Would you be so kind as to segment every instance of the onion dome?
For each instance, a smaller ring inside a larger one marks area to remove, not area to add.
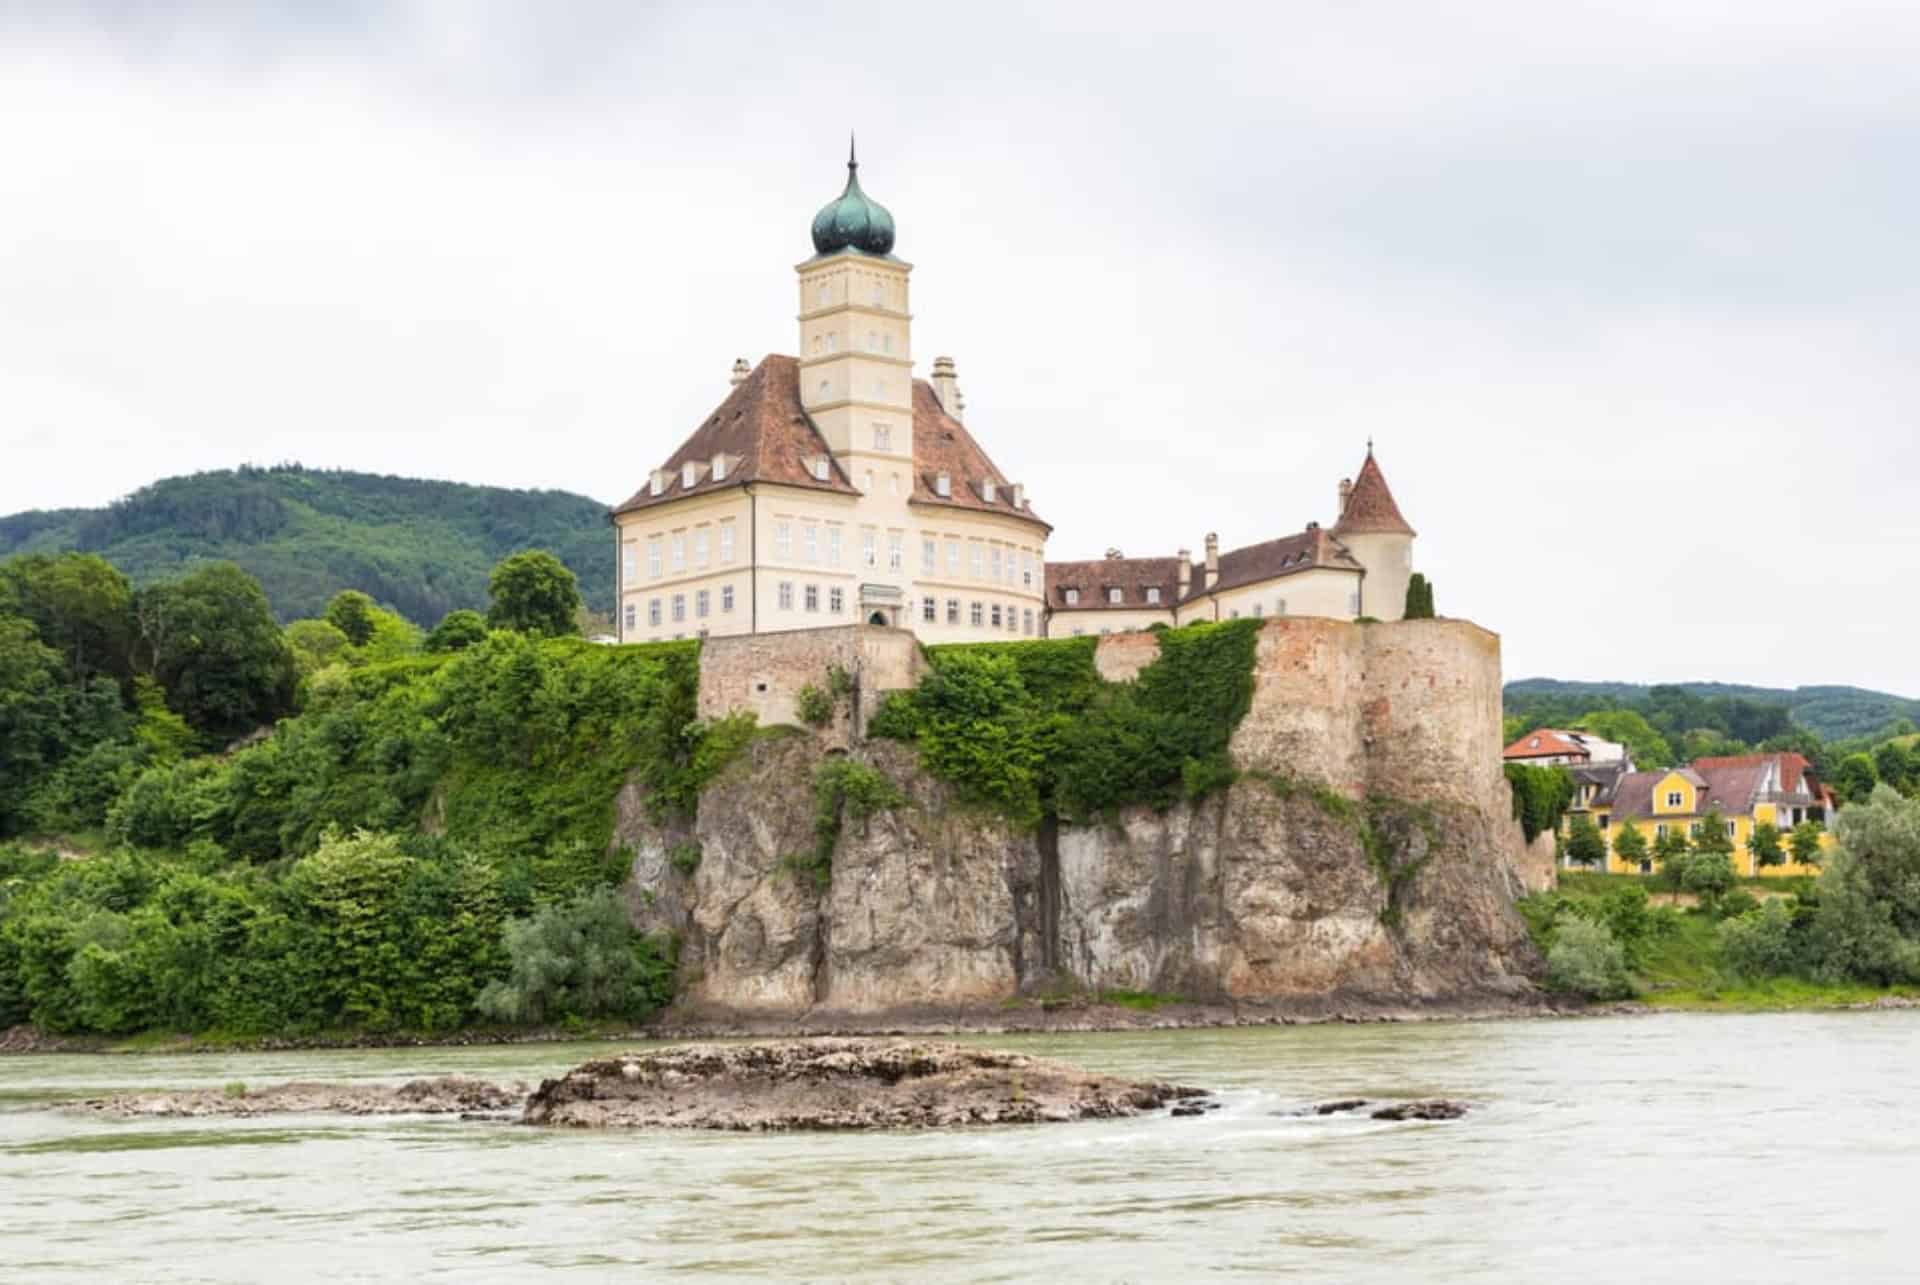
[[[856,160],[850,140],[847,184],[841,195],[818,211],[812,223],[811,235],[817,254],[826,255],[849,249],[875,256],[889,255],[894,243],[895,233],[892,216],[888,210],[867,196],[859,186]]]

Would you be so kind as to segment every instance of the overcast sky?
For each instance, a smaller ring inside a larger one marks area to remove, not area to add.
[[[105,503],[165,474],[283,461],[625,498],[725,393],[732,359],[796,350],[793,276],[814,210],[839,191],[848,128],[858,128],[864,187],[893,211],[913,277],[917,370],[953,354],[976,436],[1054,525],[1053,557],[1170,553],[1217,529],[1226,548],[1332,521],[1336,488],[1374,440],[1442,609],[1502,633],[1508,677],[1857,683],[1920,696],[1920,6],[1903,0],[1684,0],[1027,5],[423,3],[296,5],[0,2],[0,511]]]

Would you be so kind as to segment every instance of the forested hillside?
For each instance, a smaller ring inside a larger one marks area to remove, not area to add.
[[[1707,682],[1690,682],[1658,686],[1611,682],[1576,682],[1535,678],[1508,683],[1505,689],[1507,713],[1523,713],[1536,706],[1633,707],[1645,705],[1656,692],[1678,691],[1692,697],[1731,704],[1738,702],[1785,707],[1794,723],[1829,741],[1875,735],[1902,719],[1920,723],[1920,700],[1847,686],[1806,686],[1790,689]]]
[[[101,554],[141,585],[168,578],[205,562],[232,561],[258,579],[280,620],[319,616],[330,598],[344,587],[360,590],[426,628],[457,608],[485,609],[488,570],[509,552],[533,546],[553,551],[575,574],[589,609],[610,613],[613,605],[613,551],[603,503],[561,491],[526,491],[285,465],[204,473],[159,481],[103,509],[35,511],[0,518],[0,559],[20,553],[78,550]]]

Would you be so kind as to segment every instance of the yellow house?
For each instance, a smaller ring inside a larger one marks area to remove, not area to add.
[[[1732,861],[1740,876],[1814,875],[1819,869],[1788,858],[1783,864],[1760,867],[1746,846],[1757,825],[1769,822],[1780,831],[1784,851],[1787,833],[1805,820],[1829,823],[1834,805],[1832,793],[1816,779],[1805,757],[1792,752],[1699,759],[1686,767],[1645,772],[1609,773],[1600,768],[1574,768],[1576,794],[1567,819],[1586,814],[1608,843],[1607,871],[1620,874],[1652,872],[1652,850],[1659,838],[1676,829],[1696,839],[1709,813],[1718,813],[1733,847]],[[1614,841],[1622,827],[1633,827],[1646,842],[1649,857],[1631,865],[1619,856]],[[1832,844],[1832,834],[1822,833],[1822,848]]]

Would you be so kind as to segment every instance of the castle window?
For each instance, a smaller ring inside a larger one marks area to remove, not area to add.
[[[936,623],[938,614],[937,603],[934,598],[929,597],[922,600],[922,620],[927,623]]]
[[[1117,587],[1107,589],[1107,601],[1111,604],[1117,605],[1123,602],[1123,590]]]
[[[949,598],[946,602],[946,624],[956,626],[960,623],[960,600]]]
[[[648,542],[648,559],[649,577],[658,578],[663,574],[661,541],[659,537],[651,537]]]
[[[1023,609],[1023,633],[1028,636],[1033,636],[1035,632],[1035,619],[1034,612],[1031,608]]]
[[[1230,609],[1230,619],[1239,619],[1241,614],[1238,608]]]
[[[900,475],[897,472],[889,474],[889,488],[890,494],[897,497],[900,493]]]
[[[873,428],[873,446],[876,451],[891,451],[891,435],[889,426],[876,424]]]
[[[867,351],[872,352],[877,351],[878,347],[878,338],[877,333],[873,331],[869,331],[867,335]]]
[[[825,457],[817,457],[809,461],[809,469],[812,477],[819,481],[827,481],[829,477],[830,463]]]
[[[710,590],[702,589],[695,593],[695,615],[699,618],[704,618],[708,616],[710,611]]]
[[[942,497],[951,497],[951,475],[945,472],[936,474],[935,481],[935,493]]]
[[[791,581],[780,581],[777,587],[777,607],[782,610],[792,610],[794,603],[794,587]]]
[[[871,494],[874,489],[874,475],[873,470],[869,469],[864,471],[862,489],[866,493]]]
[[[1254,618],[1261,618],[1264,610],[1263,606],[1260,602],[1256,601],[1250,605],[1250,615]]]
[[[1084,629],[1077,627],[1071,630],[1071,636],[1076,637],[1084,636]]]
[[[902,570],[904,561],[903,534],[899,532],[890,532],[888,538],[888,564],[890,569],[896,571]]]
[[[983,480],[981,487],[982,498],[987,502],[992,503],[995,499],[995,482],[990,478]]]
[[[805,523],[802,529],[802,538],[803,554],[805,561],[812,563],[817,562],[819,553],[818,544],[819,531],[817,525],[810,523]]]
[[[624,546],[622,550],[622,583],[629,583],[637,578],[637,551],[631,546]]]
[[[892,353],[893,349],[893,335],[889,332],[882,335],[884,353]]]
[[[885,294],[884,287],[880,282],[876,281],[873,286],[872,291],[872,303],[877,306],[882,306],[885,302]]]
[[[828,564],[834,566],[840,566],[842,557],[842,530],[837,524],[828,527]]]
[[[1074,606],[1078,604],[1079,598],[1079,592],[1077,588],[1068,588],[1064,590],[1064,598],[1067,605]]]
[[[865,529],[862,535],[862,557],[864,565],[872,567],[877,565],[877,537],[875,531],[871,529]]]
[[[804,586],[803,597],[804,609],[809,612],[818,612],[820,603],[819,586],[813,583],[809,583]]]
[[[1361,595],[1357,592],[1350,595],[1349,610],[1350,615],[1358,616],[1361,611]]]
[[[997,630],[1002,626],[1002,609],[1000,604],[996,603],[991,606],[991,627]]]
[[[1736,836],[1736,822],[1730,820],[1726,822],[1726,832],[1728,837],[1732,838]]]
[[[990,550],[991,579],[998,584],[1002,579],[1002,551],[998,545],[993,545]]]
[[[829,594],[829,610],[831,614],[841,614],[844,609],[844,590],[840,587],[830,587]]]
[[[1145,599],[1148,604],[1160,604],[1160,589],[1156,586],[1148,586],[1145,591]]]
[[[1668,826],[1664,823],[1659,823],[1655,825],[1656,835],[1656,839],[1664,839],[1668,833]]]
[[[969,544],[969,562],[971,577],[977,580],[984,578],[984,549],[977,541]]]
[[[792,522],[782,520],[775,524],[775,555],[784,559],[792,557]]]
[[[727,476],[728,468],[727,457],[723,454],[715,454],[712,463],[712,476],[715,481],[721,481]]]
[[[1287,599],[1281,598],[1276,601],[1276,614],[1280,616],[1286,616],[1288,612]]]
[[[729,521],[719,526],[719,561],[723,563],[730,563],[733,559],[733,544],[734,528]]]
[[[683,489],[694,487],[697,481],[697,466],[689,461],[683,465],[682,474],[682,485]]]
[[[1026,587],[1031,587],[1033,583],[1033,564],[1031,555],[1023,550],[1020,557],[1022,584]]]
[[[635,631],[637,624],[637,609],[635,604],[629,603],[625,605],[623,614],[624,630],[628,632]]]
[[[960,574],[961,560],[961,546],[958,540],[949,539],[946,545],[947,574],[956,578]]]
[[[837,332],[829,331],[826,336],[827,349],[829,353],[837,352],[838,346],[838,337]]]
[[[701,527],[695,530],[693,537],[693,550],[694,562],[696,566],[707,566],[709,554],[709,534],[707,528]]]
[[[922,570],[924,574],[935,574],[937,570],[938,559],[937,552],[937,543],[933,538],[927,537],[922,539]]]
[[[1006,609],[1005,615],[1008,634],[1018,634],[1018,609],[1010,605]]]
[[[686,594],[674,594],[672,598],[672,620],[676,623],[684,621],[686,617]]]
[[[720,606],[722,614],[731,613],[734,608],[734,589],[732,585],[723,585],[721,589]]]
[[[653,597],[648,604],[648,621],[650,627],[659,627],[662,622],[662,605],[660,597]]]
[[[984,611],[983,604],[977,600],[970,603],[969,614],[969,623],[976,628],[982,625],[984,617]]]
[[[685,570],[686,564],[686,557],[685,536],[681,533],[675,533],[670,540],[672,570],[677,574]]]

